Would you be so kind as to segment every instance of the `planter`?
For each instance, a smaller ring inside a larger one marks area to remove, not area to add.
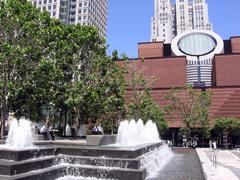
[[[87,145],[99,146],[104,145],[112,144],[116,143],[116,139],[117,135],[87,135],[86,140]]]

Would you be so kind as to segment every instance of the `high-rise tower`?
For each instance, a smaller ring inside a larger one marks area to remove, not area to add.
[[[48,11],[51,17],[59,19],[63,22],[67,24],[77,24],[93,26],[98,28],[99,29],[99,33],[102,37],[106,38],[107,26],[107,16],[108,4],[108,0],[54,0],[31,0],[33,4],[37,7],[38,7],[43,11]]]
[[[155,6],[154,15],[151,19],[151,41],[162,41],[165,43],[171,43],[171,41],[175,36],[188,30],[192,30],[196,29],[203,30],[212,30],[212,25],[209,21],[208,14],[208,6],[205,0],[195,0],[191,1],[187,0],[176,0],[176,4],[172,5],[171,4],[170,0],[155,0]]]
[[[155,10],[154,17],[151,18],[151,37],[152,41],[160,41],[171,42],[171,41],[173,38],[173,29],[172,31],[173,24],[172,9],[171,5],[170,0],[155,0]]]

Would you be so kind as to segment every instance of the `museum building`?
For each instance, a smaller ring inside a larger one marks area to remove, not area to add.
[[[163,106],[167,103],[164,97],[168,93],[174,88],[183,87],[187,85],[191,85],[195,88],[211,92],[211,103],[209,113],[209,117],[212,123],[210,124],[214,124],[214,119],[221,117],[228,117],[240,119],[240,36],[232,37],[228,40],[222,40],[222,38],[214,32],[206,30],[189,30],[175,37],[170,44],[165,44],[162,42],[143,42],[138,44],[138,58],[131,59],[130,64],[138,71],[143,73],[146,79],[155,78],[156,80],[152,85],[152,95],[155,101],[161,106]],[[167,119],[172,138],[177,142],[179,137],[179,129],[183,126],[180,115],[176,115],[171,117],[171,119]],[[120,61],[119,63],[124,66],[126,65],[124,61]],[[126,98],[130,97],[130,88]],[[144,63],[141,62],[144,58]]]

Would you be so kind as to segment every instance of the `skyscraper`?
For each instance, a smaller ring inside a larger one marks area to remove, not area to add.
[[[151,41],[162,41],[166,43],[171,43],[171,41],[175,36],[188,30],[198,29],[201,30],[212,30],[212,25],[209,21],[208,12],[208,6],[205,0],[195,0],[191,1],[187,0],[176,0],[176,4],[171,5],[170,0],[155,0],[155,6],[154,15],[151,19]]]
[[[51,17],[59,19],[63,22],[67,24],[77,24],[93,26],[98,28],[99,29],[99,33],[102,37],[106,38],[107,26],[107,18],[108,0],[31,0],[33,5],[40,8],[43,11],[48,11]]]

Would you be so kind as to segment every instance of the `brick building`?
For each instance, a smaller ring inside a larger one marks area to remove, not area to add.
[[[211,103],[209,113],[209,115],[212,122],[218,117],[232,117],[240,119],[240,37],[232,37],[228,40],[222,40],[222,45],[218,52],[211,51],[210,54],[206,53],[202,56],[196,56],[196,71],[189,71],[189,69],[195,69],[188,66],[194,66],[193,60],[195,55],[189,57],[189,54],[183,55],[174,52],[174,46],[181,44],[181,42],[174,42],[177,44],[165,44],[162,42],[146,42],[138,44],[138,57],[129,62],[139,71],[143,72],[146,79],[153,77],[157,79],[152,86],[152,94],[155,101],[161,106],[167,103],[163,96],[173,88],[186,86],[187,84],[191,84],[198,89],[203,89],[211,92]],[[179,130],[182,126],[180,116],[176,116],[168,119],[168,123],[172,138],[178,141],[179,137]],[[196,32],[185,33],[185,36],[190,36],[188,35]],[[213,40],[216,44],[215,50],[217,47],[217,40]],[[119,63],[123,65],[126,62],[120,61]],[[184,35],[178,39],[183,40]],[[144,57],[144,63],[140,63]],[[208,32],[199,32],[202,33],[206,33],[208,36]],[[125,96],[129,97],[129,93]],[[197,51],[200,49],[197,46]]]

